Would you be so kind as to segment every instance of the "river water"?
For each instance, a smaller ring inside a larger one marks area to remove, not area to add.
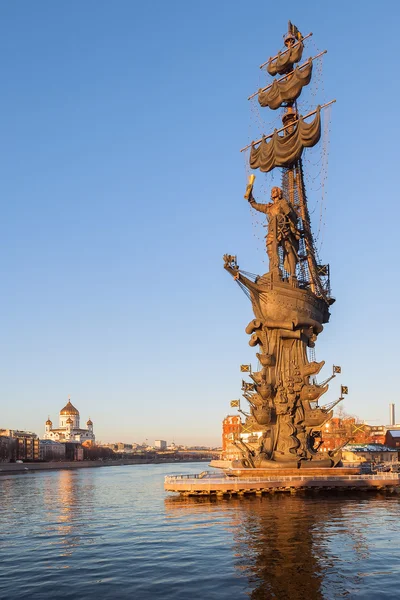
[[[163,475],[199,472],[206,466],[202,464],[121,466],[71,471],[34,472],[0,477],[0,599],[66,599],[199,600],[251,598],[255,599],[392,598],[400,597],[400,497],[374,494],[318,495],[311,497],[281,495],[220,500],[182,498],[163,492]]]

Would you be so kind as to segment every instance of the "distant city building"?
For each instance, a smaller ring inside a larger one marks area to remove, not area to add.
[[[239,437],[242,432],[242,424],[240,415],[229,415],[222,421],[222,458],[226,460],[234,460],[242,458],[241,453],[238,448],[234,443]]]
[[[159,450],[166,450],[167,448],[167,442],[164,440],[155,440],[155,448]]]
[[[369,441],[373,443],[381,444],[385,444],[385,439],[386,427],[381,425],[376,425],[372,426],[370,425],[366,425],[369,429]]]
[[[9,462],[13,457],[15,461],[16,441],[11,438],[10,436],[6,435],[0,431],[0,462]]]
[[[4,439],[2,443],[2,450],[1,454],[4,455],[2,460],[13,460],[32,461],[39,460],[39,450],[40,442],[37,435],[31,432],[21,430],[1,429],[0,432],[0,436]]]
[[[334,417],[325,424],[322,431],[323,444],[322,448],[329,451],[333,450],[341,446],[347,442],[355,444],[385,444],[385,439],[386,427],[382,425],[376,426],[361,422],[353,417]]]
[[[17,438],[17,460],[21,460],[26,461],[26,460],[31,461],[39,460],[40,445],[40,441],[36,434],[31,436],[25,436]]]
[[[399,448],[400,446],[400,430],[398,429],[389,429],[386,431],[385,442],[385,443],[388,447],[393,448]]]
[[[82,461],[84,458],[84,451],[83,446],[75,441],[71,442],[65,442],[65,457],[67,461]]]
[[[132,453],[133,449],[132,448],[132,444],[121,443],[121,442],[116,444],[117,448],[116,449],[117,452],[130,453]]]
[[[64,460],[66,456],[66,447],[65,443],[55,442],[57,441],[47,439],[40,440],[39,452],[39,456],[40,460],[46,461],[59,460]]]
[[[17,438],[19,437],[24,438],[36,438],[38,437],[36,433],[29,431],[24,430],[8,429],[0,429],[0,436],[8,436],[12,438]]]
[[[80,428],[80,415],[78,410],[72,404],[69,399],[67,405],[62,408],[59,414],[59,428],[54,428],[50,418],[46,421],[44,439],[48,439],[60,442],[74,442],[79,443],[88,442],[95,443],[95,436],[93,430],[93,423],[90,418],[87,422],[87,429]]]
[[[349,444],[344,447],[342,453],[343,461],[344,463],[372,462],[376,463],[393,462],[398,462],[398,452],[395,448],[390,448],[382,444],[374,444]]]

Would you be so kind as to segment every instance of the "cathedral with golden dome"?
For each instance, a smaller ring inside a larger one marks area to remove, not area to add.
[[[68,402],[61,410],[59,414],[59,428],[53,428],[53,424],[49,417],[47,421],[46,420],[44,439],[49,439],[60,442],[75,442],[79,443],[88,442],[95,443],[95,438],[93,430],[93,423],[90,418],[86,423],[87,429],[80,428],[80,414],[77,408],[75,408],[71,402],[69,396]]]

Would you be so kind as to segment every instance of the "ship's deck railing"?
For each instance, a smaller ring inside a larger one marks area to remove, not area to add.
[[[205,471],[199,474],[195,474],[171,476],[165,476],[165,483],[177,483],[184,480],[187,484],[191,480],[205,479],[204,483],[212,479],[214,483],[229,481],[233,483],[255,483],[272,482],[309,481],[314,479],[320,481],[336,481],[345,480],[349,481],[364,480],[400,480],[400,473],[394,473],[388,472],[377,474],[369,474],[330,476],[312,475],[280,476],[250,477],[252,478],[234,477],[223,476]]]

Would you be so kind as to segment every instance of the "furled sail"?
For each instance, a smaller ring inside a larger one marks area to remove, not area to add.
[[[302,117],[294,126],[294,131],[281,136],[275,131],[270,141],[262,140],[258,147],[252,146],[250,156],[250,167],[253,169],[259,169],[263,172],[268,172],[277,167],[288,167],[295,163],[300,158],[305,147],[312,147],[318,143],[321,133],[320,107],[318,106],[314,120],[310,123],[306,123]]]
[[[293,69],[293,64],[299,62],[301,59],[304,46],[301,42],[297,42],[290,50],[278,54],[277,58],[269,61],[267,66],[267,70],[270,75],[274,77],[277,73],[281,75],[288,72]]]
[[[268,90],[259,92],[258,97],[259,102],[262,107],[268,107],[273,110],[277,109],[285,102],[292,103],[299,97],[304,86],[308,85],[311,79],[312,71],[312,60],[310,59],[303,68],[296,67],[293,72],[289,74],[285,80],[281,81],[274,81]]]

